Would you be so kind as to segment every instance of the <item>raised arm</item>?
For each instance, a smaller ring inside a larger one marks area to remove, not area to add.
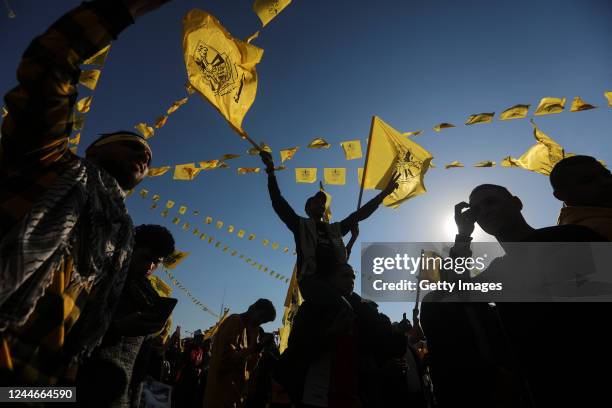
[[[299,226],[299,217],[282,195],[279,188],[274,172],[274,164],[271,155],[267,152],[263,151],[259,153],[266,167],[266,171],[268,175],[268,188],[273,208],[279,217],[287,226],[292,232],[297,233]]]

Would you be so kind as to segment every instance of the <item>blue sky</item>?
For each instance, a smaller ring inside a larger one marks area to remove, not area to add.
[[[278,150],[296,145],[303,147],[287,167],[338,167],[348,167],[347,186],[329,186],[336,220],[355,210],[358,193],[356,170],[364,160],[345,161],[338,142],[367,137],[371,115],[378,115],[400,131],[424,129],[426,134],[414,139],[433,154],[437,168],[430,170],[425,180],[428,192],[394,210],[382,208],[361,225],[360,241],[451,241],[455,235],[450,226],[453,204],[466,199],[472,187],[485,182],[504,185],[523,200],[525,217],[535,228],[555,224],[560,206],[544,176],[517,169],[443,169],[443,165],[457,159],[468,166],[482,160],[499,161],[507,155],[518,156],[535,142],[528,119],[471,126],[461,125],[471,113],[500,111],[519,103],[537,105],[542,96],[568,97],[566,112],[535,119],[541,129],[571,152],[589,154],[612,164],[611,109],[606,107],[603,91],[612,90],[612,5],[608,0],[484,1],[350,1],[296,0],[263,30],[254,44],[266,50],[258,67],[259,83],[257,98],[243,125],[253,138],[271,145],[279,162]],[[248,1],[176,0],[128,28],[113,45],[86,118],[81,146],[87,145],[101,132],[132,128],[138,121],[153,122],[173,101],[183,97],[186,77],[181,48],[183,14],[193,8],[201,8],[215,15],[235,37],[244,38],[262,28]],[[292,236],[271,210],[264,173],[237,176],[235,167],[260,166],[259,157],[242,157],[229,163],[233,168],[202,173],[194,182],[173,181],[169,175],[147,180],[140,186],[201,213],[184,220],[284,275],[291,274],[294,258],[260,245],[263,238],[292,245]],[[148,209],[150,203],[134,195],[127,202],[135,223],[160,223],[172,229],[179,247],[192,254],[174,273],[203,303],[218,311],[222,302],[238,313],[261,296],[271,299],[278,308],[278,320],[265,326],[269,331],[279,326],[286,285],[200,241]],[[211,160],[225,153],[244,153],[249,146],[237,137],[223,119],[204,99],[194,95],[151,140],[155,166]],[[30,0],[10,1],[18,16],[14,20],[0,15],[0,90],[5,92],[15,85],[15,72],[20,56],[32,38],[79,1],[46,2]],[[191,304],[178,289],[174,291],[179,300],[174,319],[185,329],[206,328],[215,320]],[[298,212],[302,212],[304,200],[316,190],[316,185],[296,184],[292,170],[277,174],[282,192]],[[257,241],[245,241],[201,223],[205,214],[257,234]],[[381,302],[381,310],[397,321],[413,305]],[[569,105],[575,95],[600,108],[571,114]],[[334,147],[323,151],[304,149],[315,136],[327,139]],[[430,128],[440,122],[452,122],[458,127],[435,134]],[[350,260],[359,270],[359,258]],[[365,200],[375,194],[366,190]]]

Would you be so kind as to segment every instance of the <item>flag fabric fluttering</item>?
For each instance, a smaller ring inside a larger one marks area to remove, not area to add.
[[[100,50],[95,54],[83,62],[84,65],[104,65],[105,62],[109,52],[110,48],[110,44]]]
[[[195,166],[195,163],[189,163],[185,164],[177,165],[175,167],[173,178],[175,180],[185,180],[190,181],[194,179],[199,173],[202,169]]]
[[[496,162],[487,160],[486,161],[482,161],[475,164],[474,163],[474,167],[481,167],[479,168],[488,167],[494,167],[496,166]]]
[[[342,185],[346,184],[346,168],[324,168],[324,183],[332,185]]]
[[[253,5],[253,9],[261,21],[263,28],[272,20],[283,10],[291,3],[291,0],[255,0]]]
[[[221,24],[215,17],[201,10],[193,9],[187,13],[183,19],[183,43],[184,59],[190,84],[222,114],[231,126],[245,138],[246,134],[242,127],[242,123],[245,116],[255,99],[257,88],[257,78],[256,65],[260,62],[263,55],[263,50],[233,37]]]
[[[612,108],[612,91],[606,91],[605,90],[604,95],[606,98],[608,103],[608,107]]]
[[[213,160],[199,162],[199,165],[202,170],[209,170],[217,168],[219,166],[220,162],[221,161],[215,159]]]
[[[269,153],[273,153],[271,147],[264,142],[261,142],[258,148],[253,147],[247,150],[247,153],[254,156],[259,154],[261,150]]]
[[[241,175],[249,173],[258,173],[260,172],[260,168],[244,167],[240,167],[237,169],[237,173]]]
[[[544,97],[540,101],[534,113],[535,116],[539,116],[543,115],[559,113],[563,111],[566,102],[566,98]]]
[[[293,148],[283,149],[285,150],[280,150],[281,163],[282,163],[293,158],[296,153],[298,149],[298,147],[291,147]]]
[[[188,97],[184,97],[186,98],[183,98],[174,102],[173,103],[167,110],[167,115],[169,115],[173,113],[177,110],[188,101]]]
[[[297,183],[312,183],[316,182],[317,178],[317,168],[295,168],[295,175]]]
[[[279,351],[282,353],[287,348],[289,336],[291,331],[294,318],[300,305],[302,304],[303,300],[299,290],[297,278],[297,269],[295,265],[291,277],[284,304],[284,312],[282,320],[282,325],[279,331]]]
[[[81,72],[79,79],[79,83],[84,86],[91,90],[95,90],[101,73],[101,71],[97,69],[87,70]]]
[[[326,197],[325,208],[323,217],[324,221],[329,222],[327,223],[331,222],[332,216],[331,208],[332,198],[331,194],[330,194],[324,189],[323,184],[320,180],[319,185],[319,191],[324,193]],[[283,252],[288,252],[288,248],[284,248],[287,250]]]
[[[491,123],[495,114],[494,112],[491,113],[482,113],[470,115],[468,119],[465,123],[465,125],[472,125],[480,123]]]
[[[174,269],[181,263],[189,256],[190,252],[185,252],[178,250],[175,251],[175,252],[164,259],[163,262],[164,267],[170,269]]]
[[[164,126],[166,123],[168,119],[168,116],[166,115],[161,115],[156,121],[154,125],[154,127],[158,129]]]
[[[446,165],[445,164],[445,169],[456,168],[460,168],[464,167],[464,165],[458,161],[454,161],[450,163]]]
[[[499,120],[509,120],[516,119],[525,118],[531,105],[517,104],[503,111],[499,116]]]
[[[534,137],[537,143],[531,147],[522,155],[518,159],[510,157],[504,158],[501,163],[501,167],[518,167],[548,176],[556,163],[565,157],[564,150],[557,142],[542,132],[532,119],[531,122],[534,128]]]
[[[85,113],[89,112],[91,105],[93,97],[94,96],[88,96],[81,99],[76,103],[75,108],[79,113]]]
[[[578,96],[575,96],[573,100],[570,108],[570,112],[575,112],[593,109],[597,108],[595,106],[587,103]]]
[[[161,176],[167,173],[171,168],[171,166],[161,166],[163,167],[153,168],[149,168],[148,171],[147,176],[150,177],[154,177]]]
[[[422,134],[424,132],[421,130],[416,130],[418,131],[414,131],[406,132],[402,133],[403,136],[409,137],[414,136],[418,136]]]
[[[340,143],[343,149],[346,160],[351,160],[358,159],[363,157],[362,152],[361,144],[359,139],[354,140],[346,141]]]
[[[456,127],[456,126],[450,123],[441,123],[433,127],[433,129],[435,132],[439,132],[443,129],[447,128],[451,128]]]
[[[224,161],[234,159],[242,156],[238,154],[225,154],[219,158],[219,161]]]
[[[426,191],[424,183],[424,177],[428,169],[432,156],[428,151],[410,139],[403,136],[400,132],[393,128],[378,117],[373,116],[370,138],[366,161],[368,165],[364,175],[364,188],[375,188],[381,190],[386,187],[394,173],[399,173],[398,188],[383,200],[384,205],[392,208],[396,208],[405,201]]]
[[[329,143],[322,138],[315,138],[309,143],[307,147],[313,149],[328,149],[332,146]]]
[[[149,139],[149,138],[153,137],[155,132],[153,128],[149,126],[145,123],[140,123],[133,127],[138,131],[138,132],[142,134],[145,139]]]

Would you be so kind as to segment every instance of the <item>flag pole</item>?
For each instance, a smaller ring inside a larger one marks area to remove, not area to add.
[[[362,199],[367,169],[369,158],[369,154],[371,142],[373,128],[375,116],[372,117],[366,152],[366,157],[364,165],[364,169],[362,175],[362,179],[360,185],[360,190],[358,199],[357,210],[359,210],[361,206]]]
[[[421,250],[421,261],[419,264],[419,272],[417,276],[417,286],[416,297],[415,306],[413,310],[413,317],[414,315],[418,316],[419,311],[420,291],[420,283],[422,276],[422,266],[424,254],[424,250],[422,248]]]

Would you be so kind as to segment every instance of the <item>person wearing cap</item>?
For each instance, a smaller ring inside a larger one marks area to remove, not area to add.
[[[95,0],[83,4],[64,15],[43,34],[34,39],[25,52],[17,72],[18,85],[5,95],[7,114],[3,121],[0,145],[0,377],[3,384],[54,385],[73,377],[68,367],[74,367],[99,344],[110,324],[127,276],[134,238],[132,222],[124,204],[125,195],[146,177],[152,154],[146,140],[133,132],[120,131],[103,135],[86,150],[85,158],[78,157],[68,149],[68,139],[73,127],[73,111],[77,97],[76,85],[80,76],[79,65],[105,47],[138,17],[160,6],[169,0]]]
[[[326,289],[316,283],[320,280],[312,278],[317,277],[317,269],[330,265],[347,262],[347,250],[343,241],[343,236],[356,227],[360,221],[364,220],[374,213],[385,197],[393,192],[397,187],[397,176],[393,177],[385,189],[359,209],[351,214],[340,222],[330,223],[323,221],[326,201],[326,194],[320,191],[306,200],[305,209],[307,217],[298,216],[281,194],[274,172],[274,163],[270,153],[261,150],[260,154],[268,175],[268,188],[274,211],[294,235],[297,255],[297,274],[299,287],[302,295],[305,299],[315,297]]]

